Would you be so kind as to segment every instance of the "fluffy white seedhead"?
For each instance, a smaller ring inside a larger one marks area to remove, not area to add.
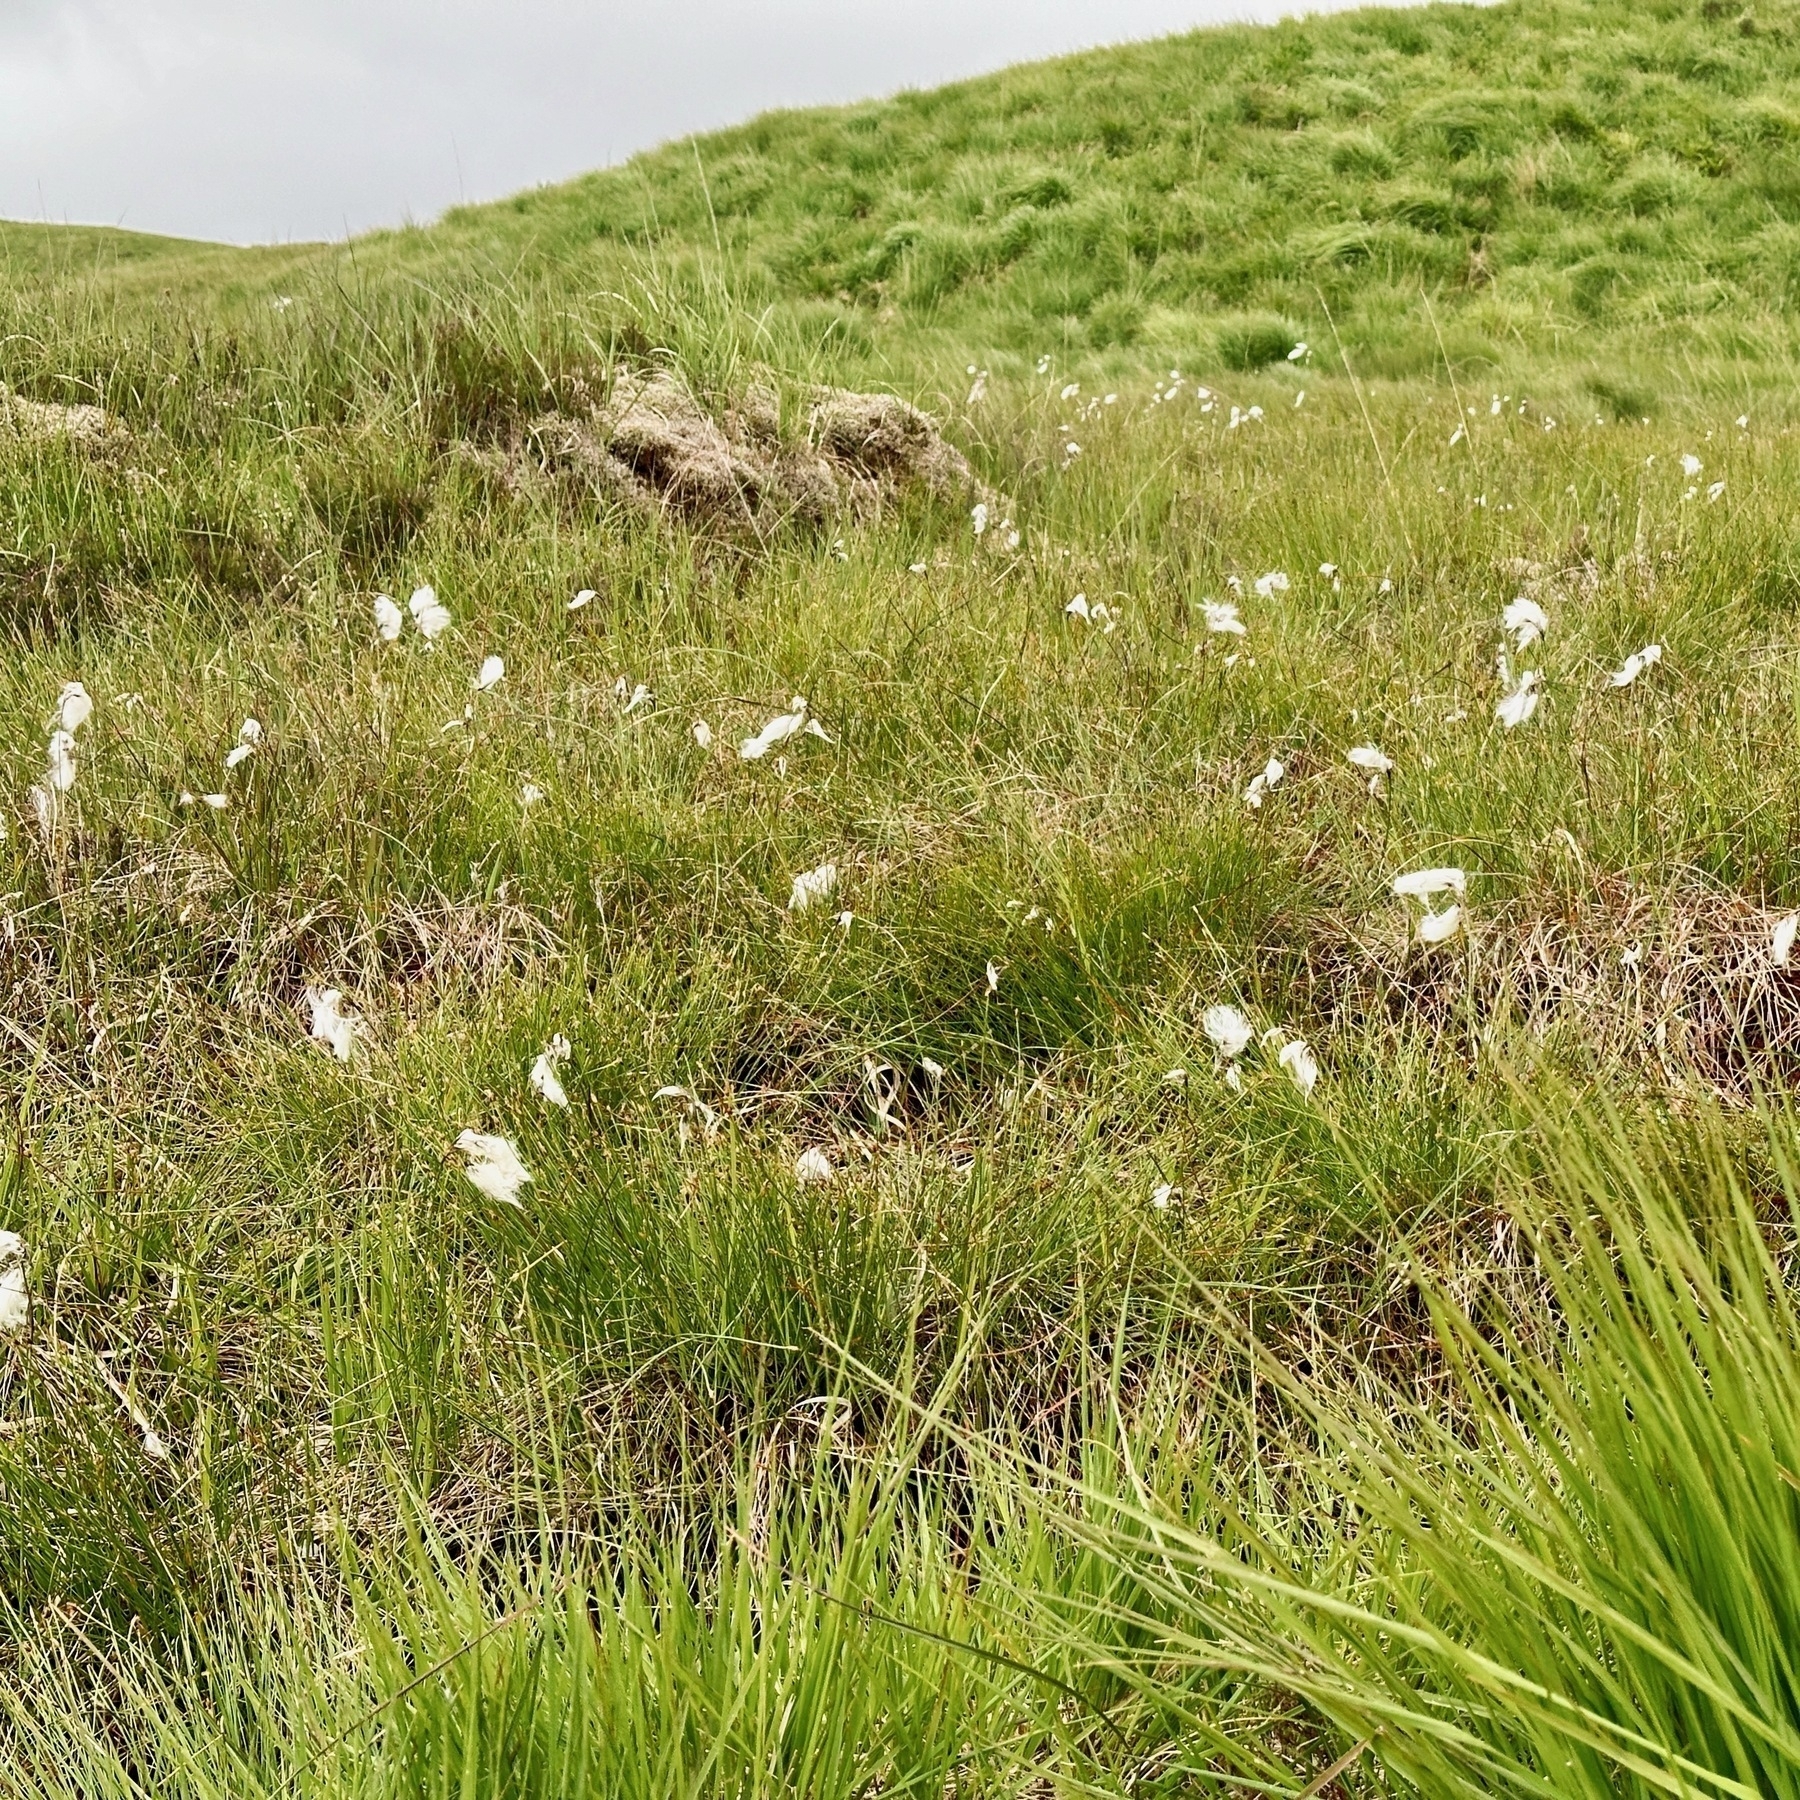
[[[1466,893],[1466,872],[1459,867],[1444,866],[1424,869],[1397,876],[1392,883],[1392,891],[1398,897],[1429,901],[1433,896],[1448,891],[1460,898]]]
[[[1612,687],[1619,688],[1631,685],[1643,672],[1661,661],[1663,653],[1660,643],[1651,643],[1626,658],[1623,664],[1609,676]]]
[[[986,988],[990,996],[997,993],[1000,981],[1001,971],[998,965],[991,959],[986,962],[985,973]]]
[[[1684,477],[1689,480],[1696,478],[1703,470],[1704,465],[1701,459],[1691,453],[1684,453],[1679,459]]]
[[[1797,936],[1800,932],[1800,913],[1790,913],[1779,919],[1773,929],[1771,940],[1771,963],[1778,968],[1786,968],[1789,964]]]
[[[1304,1097],[1311,1097],[1319,1076],[1319,1068],[1314,1054],[1304,1040],[1296,1038],[1283,1045],[1277,1055],[1278,1062],[1286,1071]]]
[[[1287,592],[1291,584],[1288,575],[1281,571],[1272,571],[1256,578],[1254,588],[1259,597],[1268,598],[1277,592]]]
[[[428,641],[435,640],[451,625],[451,613],[438,599],[433,588],[423,586],[414,591],[409,600],[409,610],[419,629]]]
[[[1503,629],[1517,652],[1523,652],[1541,639],[1549,628],[1548,616],[1539,603],[1527,596],[1520,595],[1513,600],[1503,609],[1502,621]]]
[[[1227,1004],[1216,1004],[1206,1009],[1202,1021],[1204,1032],[1225,1059],[1233,1060],[1242,1054],[1252,1039],[1253,1029],[1249,1020],[1238,1008]]]
[[[496,654],[485,657],[471,683],[474,690],[478,692],[484,692],[492,689],[504,678],[506,671],[504,660]]]
[[[571,1053],[570,1041],[561,1034],[555,1034],[532,1064],[528,1079],[532,1091],[549,1104],[561,1108],[567,1108],[568,1097],[558,1074],[559,1068],[566,1063]]]
[[[73,734],[89,721],[93,711],[93,701],[81,681],[73,681],[63,687],[59,695],[56,709],[50,721],[50,728]]]
[[[1272,757],[1260,773],[1253,778],[1246,790],[1244,797],[1246,804],[1253,809],[1260,809],[1269,790],[1280,784],[1285,775],[1285,765]]]
[[[794,1162],[794,1173],[796,1181],[802,1184],[825,1183],[833,1180],[834,1170],[830,1158],[824,1150],[812,1147],[801,1152]]]
[[[702,751],[710,751],[715,737],[711,727],[704,719],[696,719],[691,728],[694,741]]]
[[[583,588],[576,593],[566,604],[566,610],[572,612],[585,609],[597,597],[595,590]]]
[[[26,1246],[21,1236],[12,1230],[0,1230],[0,1334],[17,1334],[28,1324],[30,1301],[26,1280]]]
[[[341,991],[334,987],[307,986],[303,997],[310,1012],[310,1038],[327,1046],[340,1061],[349,1062],[358,1031],[358,1022],[355,1016],[344,1011]]]
[[[71,732],[60,728],[50,734],[47,748],[46,783],[54,793],[65,793],[72,789],[76,778],[75,741]]]
[[[1386,775],[1394,769],[1394,763],[1375,745],[1362,745],[1350,749],[1346,754],[1348,762],[1355,767],[1373,775]]]
[[[466,1174],[472,1185],[485,1196],[501,1204],[521,1208],[520,1190],[533,1179],[510,1140],[502,1136],[464,1129],[455,1140],[455,1146],[466,1158]]]
[[[807,729],[807,702],[803,696],[794,696],[787,711],[769,720],[757,735],[740,743],[740,757],[745,760],[760,760],[770,750]]]
[[[235,769],[255,754],[263,739],[263,729],[259,721],[252,717],[243,721],[236,745],[226,754],[225,765],[227,770]]]
[[[1458,905],[1452,904],[1440,912],[1430,910],[1420,918],[1417,928],[1418,939],[1423,944],[1430,947],[1439,945],[1447,941],[1457,933],[1462,923],[1462,908]]]
[[[974,536],[980,537],[987,531],[989,520],[989,508],[985,502],[977,502],[971,510],[971,519]]]
[[[1247,634],[1247,627],[1242,620],[1238,604],[1230,601],[1221,602],[1208,599],[1203,602],[1203,613],[1207,632],[1243,637]]]
[[[835,891],[839,876],[837,864],[826,861],[813,869],[793,876],[788,911],[798,914],[825,900]]]
[[[384,643],[392,643],[398,640],[403,629],[404,616],[397,602],[389,595],[382,593],[376,595],[373,604],[373,616],[378,638]]]
[[[1521,673],[1516,684],[1496,705],[1495,714],[1497,720],[1505,729],[1512,730],[1529,720],[1535,711],[1540,697],[1541,675],[1539,671],[1532,670]]]

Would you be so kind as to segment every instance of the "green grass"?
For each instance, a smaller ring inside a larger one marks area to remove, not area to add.
[[[1783,1793],[1794,1785],[1791,1179],[1797,989],[1770,944],[1800,894],[1800,548],[1782,185],[1795,27],[1787,12],[1502,3],[1194,34],[864,107],[775,117],[422,230],[260,252],[17,225],[1,237],[0,724],[0,1224],[23,1234],[31,1315],[0,1367],[0,1793],[254,1794]],[[932,410],[991,498],[908,489],[816,522],[626,506],[542,450],[545,427],[660,369],[721,419],[767,388],[795,460],[820,382],[898,392]],[[1549,614],[1535,715],[1501,728],[1501,609],[1529,589]],[[1203,1024],[1221,1002],[1310,1045],[1321,1075],[1306,1097],[1259,1035],[1229,1084]],[[1465,931],[1427,951],[1393,877],[1443,863],[1467,870]],[[96,700],[52,824],[32,804],[59,691],[79,678]],[[514,1211],[473,1187],[453,1146],[464,1129],[508,1136],[534,1178]],[[452,613],[441,638],[378,639],[372,601],[430,582]],[[308,1037],[307,988],[336,986],[362,1026],[347,1064]],[[825,730],[752,762],[735,749],[799,693]],[[105,407],[106,435],[49,434],[24,403]],[[561,1033],[566,1111],[533,1094],[527,1071]],[[795,874],[838,866],[828,906],[789,910]],[[1345,752],[1375,744],[1395,766],[1373,789]],[[1651,641],[1664,655],[1627,688],[1608,674]],[[1206,628],[1235,598],[1247,636]]]

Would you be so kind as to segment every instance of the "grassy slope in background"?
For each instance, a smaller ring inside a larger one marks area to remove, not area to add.
[[[0,1470],[11,1782],[26,1792],[1007,1793],[1036,1778],[1146,1790],[1247,1778],[1295,1793],[1367,1739],[1338,1780],[1585,1794],[1611,1783],[1770,1793],[1792,1782],[1787,1460],[1761,1448],[1795,1357],[1790,1317],[1728,1204],[1707,1214],[1731,1281],[1713,1294],[1660,1171],[1782,1217],[1788,1128],[1742,1103],[1792,1074],[1800,996],[1770,942],[1799,895],[1789,274],[1791,18],[1594,5],[1360,14],[1104,52],[867,107],[774,117],[422,230],[261,252],[9,226],[0,379],[29,405],[101,404],[116,426],[82,441],[10,397],[0,451],[5,1066],[12,1114],[0,1223],[25,1233],[33,1318],[5,1363]],[[995,529],[976,539],[966,496],[913,493],[814,526],[622,507],[544,446],[626,380],[662,369],[725,417],[766,387],[785,453],[798,455],[821,380],[925,398],[994,492]],[[1718,1121],[1632,1157],[1545,1132],[1504,1070],[1523,1061],[1555,1092]],[[1622,1307],[1600,1247],[1557,1223],[1591,1210],[1706,1297],[1701,1388],[1668,1355],[1682,1291]],[[1524,588],[1549,612],[1535,715],[1499,725],[1501,609]],[[1310,1098],[1260,1041],[1228,1086],[1203,1025],[1216,1002],[1311,1045],[1322,1072]],[[1391,879],[1437,862],[1468,868],[1466,930],[1427,954]],[[49,709],[75,676],[97,697],[55,828],[36,822]],[[470,1188],[451,1146],[465,1127],[511,1135],[535,1178],[516,1214]],[[371,599],[432,582],[453,616],[442,638],[377,639]],[[347,1066],[307,1039],[304,988],[336,984],[364,1025]],[[828,732],[753,763],[734,748],[800,692]],[[1455,1528],[1419,1537],[1394,1472],[1420,1456]],[[554,1032],[571,1038],[566,1113],[543,1105],[525,1075]],[[1514,1212],[1572,1258],[1547,1291],[1522,1276]],[[1578,1756],[1546,1700],[1507,1681],[1553,1668],[1583,1709]],[[789,911],[792,877],[835,861],[831,907]],[[1520,1361],[1484,1376],[1463,1303]],[[1642,1435],[1606,1395],[1637,1382],[1660,1410]],[[1219,1588],[1209,1531],[1255,1582]],[[1664,654],[1629,687],[1609,675],[1650,641]],[[830,1155],[831,1183],[795,1182],[802,1148]],[[1235,597],[1247,636],[1207,628]]]

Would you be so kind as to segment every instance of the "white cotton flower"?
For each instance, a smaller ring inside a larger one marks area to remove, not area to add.
[[[1320,564],[1318,570],[1320,576],[1327,579],[1335,578],[1339,572],[1339,566],[1332,562],[1327,561]]]
[[[234,769],[254,755],[262,740],[263,729],[259,721],[254,718],[248,718],[241,724],[237,743],[225,758],[226,770]]]
[[[1080,384],[1076,382],[1071,382],[1064,385],[1060,393],[1060,399],[1065,402],[1077,397],[1080,392]]]
[[[466,1158],[466,1174],[472,1185],[485,1196],[498,1203],[522,1209],[519,1190],[533,1180],[510,1140],[503,1136],[465,1129],[456,1137],[455,1146]]]
[[[485,692],[496,686],[505,676],[505,664],[502,658],[497,655],[489,655],[484,659],[471,683],[472,688],[478,692]]]
[[[1360,745],[1352,748],[1346,752],[1347,761],[1357,768],[1376,776],[1391,773],[1394,767],[1393,761],[1373,745]]]
[[[1260,808],[1268,791],[1278,785],[1285,775],[1285,765],[1272,757],[1265,766],[1264,770],[1254,777],[1245,792],[1245,802],[1253,809]]]
[[[565,610],[571,612],[585,609],[597,596],[596,591],[590,588],[584,588],[576,593],[566,604]]]
[[[310,1037],[327,1046],[340,1062],[349,1062],[358,1030],[358,1020],[342,1010],[342,993],[335,987],[325,988],[309,985],[304,992],[304,1000],[310,1011]]]
[[[1268,598],[1275,593],[1288,591],[1290,587],[1290,580],[1286,573],[1281,571],[1272,571],[1257,578],[1253,585],[1258,597]]]
[[[528,1079],[530,1089],[547,1103],[558,1108],[567,1108],[568,1098],[557,1071],[571,1057],[570,1041],[560,1033],[553,1035],[545,1049],[537,1056],[530,1069]]]
[[[1458,931],[1462,920],[1461,907],[1453,903],[1441,912],[1428,911],[1419,920],[1417,928],[1418,941],[1428,946],[1435,946],[1446,941]]]
[[[628,716],[653,702],[654,698],[653,690],[646,684],[639,683],[632,687],[628,696],[624,693],[624,681],[622,677],[615,687],[621,702],[621,716]]]
[[[979,538],[987,531],[989,520],[989,510],[986,502],[977,502],[971,510],[971,519],[974,535]]]
[[[991,995],[996,994],[999,986],[1001,970],[991,959],[986,962],[985,976],[987,992]]]
[[[1204,1032],[1226,1060],[1235,1060],[1247,1048],[1254,1034],[1250,1021],[1239,1009],[1228,1004],[1214,1004],[1205,1010],[1202,1021]]]
[[[1771,947],[1771,961],[1776,968],[1784,968],[1788,966],[1797,935],[1800,931],[1800,914],[1790,913],[1778,920],[1772,932]]]
[[[1684,477],[1691,481],[1702,472],[1704,466],[1701,459],[1691,453],[1684,453],[1679,459]]]
[[[76,778],[75,743],[73,735],[68,730],[58,729],[50,735],[47,748],[46,782],[53,792],[66,793],[73,787]]]
[[[1290,362],[1298,362],[1305,358],[1309,352],[1310,345],[1303,340],[1296,343],[1288,353],[1286,359]]]
[[[1087,621],[1091,621],[1091,613],[1085,592],[1078,592],[1064,608],[1065,614]]]
[[[10,1230],[0,1230],[0,1333],[15,1334],[24,1329],[29,1321],[30,1299],[26,1281],[26,1247],[21,1236]]]
[[[695,743],[703,751],[710,751],[714,740],[713,730],[704,719],[697,719],[692,724],[691,731]]]
[[[521,784],[519,795],[520,803],[523,808],[528,808],[541,802],[545,797],[544,789],[535,782],[528,780]]]
[[[1720,479],[1710,484],[1706,491],[1706,497],[1708,504],[1714,504],[1722,497],[1726,490],[1726,480]]]
[[[1172,1183],[1161,1183],[1154,1188],[1150,1197],[1152,1206],[1158,1210],[1167,1210],[1179,1191]]]
[[[73,734],[90,719],[93,711],[93,702],[84,685],[78,680],[64,685],[59,694],[56,710],[49,722],[50,728]]]
[[[1506,730],[1514,729],[1531,718],[1538,704],[1542,679],[1539,671],[1532,670],[1521,673],[1516,684],[1496,705],[1495,717]]]
[[[204,793],[199,796],[202,803],[212,810],[219,811],[225,810],[229,804],[229,797],[223,793]]]
[[[1206,628],[1209,633],[1242,636],[1247,635],[1247,627],[1242,620],[1238,603],[1229,601],[1221,602],[1209,599],[1203,602],[1203,611]]]
[[[419,629],[428,641],[434,640],[448,628],[451,622],[451,613],[438,599],[432,586],[422,586],[414,591],[409,600],[409,609]]]
[[[1503,612],[1502,619],[1503,629],[1511,641],[1515,650],[1522,653],[1542,638],[1549,628],[1549,619],[1539,603],[1527,596],[1521,595],[1508,603]]]
[[[839,876],[838,866],[832,862],[824,862],[812,870],[797,874],[793,878],[788,910],[795,914],[804,912],[817,903],[826,899],[835,891]]]
[[[709,1141],[716,1137],[719,1125],[719,1114],[687,1087],[671,1084],[659,1088],[653,1096],[654,1100],[679,1099],[689,1111],[699,1116],[705,1134]],[[686,1121],[682,1123],[683,1141],[685,1145]]]
[[[392,597],[384,593],[376,594],[373,604],[373,614],[378,637],[382,642],[393,643],[400,637],[403,626],[404,617],[398,604]]]
[[[740,746],[740,757],[745,760],[759,760],[772,748],[806,729],[807,723],[806,702],[803,696],[794,696],[790,704],[790,710],[769,720],[755,737],[744,740]]]
[[[1392,891],[1397,897],[1427,900],[1442,892],[1450,892],[1461,898],[1466,892],[1466,872],[1459,867],[1446,866],[1429,868],[1397,876],[1392,883]]]
[[[1623,664],[1609,676],[1610,684],[1617,689],[1631,685],[1645,670],[1661,661],[1663,653],[1660,643],[1651,643],[1626,658]]]
[[[1319,1072],[1317,1061],[1305,1040],[1296,1038],[1283,1045],[1277,1054],[1277,1061],[1287,1072],[1304,1097],[1310,1097],[1317,1083]]]
[[[816,1147],[810,1147],[799,1154],[794,1163],[794,1177],[801,1185],[830,1182],[834,1175],[833,1165],[826,1152]]]

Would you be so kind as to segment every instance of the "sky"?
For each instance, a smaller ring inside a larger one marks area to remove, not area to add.
[[[377,226],[429,220],[457,202],[490,199],[620,160],[654,142],[739,121],[771,107],[851,100],[920,87],[1076,48],[1319,7],[1275,0],[633,0],[68,0],[0,0],[0,217],[98,224],[244,243],[334,238]]]

